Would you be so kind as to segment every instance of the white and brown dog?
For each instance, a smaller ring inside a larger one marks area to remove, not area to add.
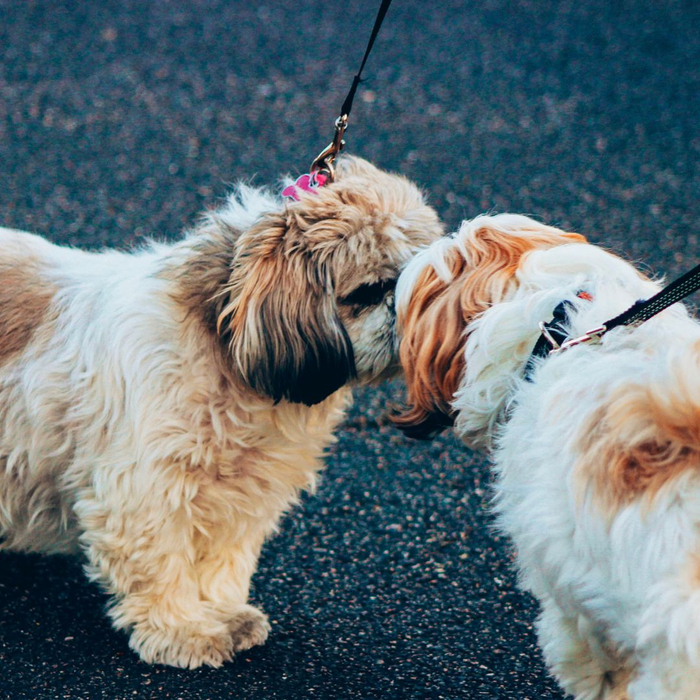
[[[397,421],[406,431],[425,435],[451,423],[468,445],[491,448],[495,465],[498,524],[514,541],[521,581],[543,606],[537,627],[546,662],[565,690],[578,699],[688,700],[700,698],[700,326],[679,303],[641,326],[612,331],[598,344],[581,345],[538,361],[528,381],[523,373],[540,331],[537,323],[549,320],[561,300],[569,300],[568,335],[578,337],[659,290],[657,286],[620,258],[567,233],[518,215],[480,216],[419,254],[401,275],[396,293],[402,360],[407,377],[409,408]]]
[[[13,551],[64,552],[83,547],[89,575],[113,595],[109,613],[116,627],[131,631],[130,645],[144,660],[186,667],[221,664],[236,652],[264,642],[270,629],[264,614],[246,602],[262,543],[303,489],[312,488],[325,450],[350,398],[349,384],[376,380],[397,370],[393,296],[398,273],[415,251],[443,233],[436,216],[414,184],[381,171],[361,159],[341,160],[336,181],[286,202],[264,191],[242,188],[185,239],[172,245],[155,244],[138,253],[92,253],[58,247],[36,236],[0,228],[0,548]]]

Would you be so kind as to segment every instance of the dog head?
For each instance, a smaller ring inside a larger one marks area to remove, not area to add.
[[[218,318],[219,333],[227,340],[236,370],[253,390],[276,401],[284,400],[311,405],[318,403],[351,380],[372,381],[397,369],[395,331],[394,291],[399,272],[417,250],[442,234],[442,226],[416,186],[404,178],[383,172],[362,159],[345,157],[339,162],[335,181],[312,191],[300,191],[298,201],[288,201],[284,207],[264,214],[236,240],[230,278],[224,289],[225,304]]]
[[[521,266],[529,252],[569,243],[585,243],[584,237],[546,226],[527,217],[514,215],[482,216],[463,224],[455,234],[437,241],[414,258],[401,275],[397,290],[398,331],[401,335],[400,356],[406,378],[409,408],[393,420],[408,435],[420,438],[429,437],[454,422],[452,403],[465,370],[465,347],[472,323],[486,310],[509,297],[518,287]]]

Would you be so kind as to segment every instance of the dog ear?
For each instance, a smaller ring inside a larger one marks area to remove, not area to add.
[[[457,285],[447,287],[431,268],[426,268],[418,278],[408,307],[402,314],[401,322],[403,335],[400,346],[400,356],[405,375],[410,408],[391,419],[407,436],[418,439],[428,439],[454,423],[451,402],[457,389],[464,367],[463,349],[465,324]]]
[[[284,222],[280,219],[276,226],[255,230],[235,260],[231,279],[227,287],[230,301],[219,317],[220,333],[228,338],[234,363],[245,381],[253,390],[278,402],[282,399],[311,406],[322,401],[357,376],[352,343],[337,313],[333,287],[323,263],[319,263],[306,250],[282,250]]]

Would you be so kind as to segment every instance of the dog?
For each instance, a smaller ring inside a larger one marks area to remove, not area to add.
[[[401,275],[396,290],[401,359],[407,379],[407,408],[395,421],[409,434],[424,438],[451,424],[468,446],[489,450],[495,466],[495,507],[498,527],[513,540],[521,585],[536,596],[541,606],[536,632],[548,667],[566,692],[580,700],[697,700],[700,696],[700,324],[678,303],[640,326],[614,329],[597,343],[586,343],[532,361],[531,354],[540,334],[539,322],[548,322],[558,304],[565,302],[564,332],[575,339],[657,292],[660,286],[622,259],[582,238],[519,215],[480,216],[418,254]]]
[[[58,247],[35,235],[0,228],[0,546],[3,550],[47,553],[84,551],[88,577],[101,583],[110,596],[109,615],[115,627],[130,632],[130,646],[144,661],[182,667],[219,666],[237,652],[265,642],[270,627],[265,615],[246,601],[262,544],[304,489],[312,489],[325,452],[350,400],[352,384],[377,381],[398,371],[393,302],[397,274],[416,250],[444,233],[419,188],[402,177],[383,172],[362,159],[346,157],[339,162],[335,181],[285,200],[265,190],[242,186],[183,239],[172,244],[154,243],[140,251],[95,253]]]

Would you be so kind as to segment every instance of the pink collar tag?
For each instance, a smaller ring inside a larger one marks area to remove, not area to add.
[[[327,182],[328,178],[325,174],[316,171],[310,174],[304,174],[299,177],[294,184],[287,187],[282,191],[282,196],[290,198],[296,201],[300,200],[300,191],[313,192],[319,187],[323,186]]]

